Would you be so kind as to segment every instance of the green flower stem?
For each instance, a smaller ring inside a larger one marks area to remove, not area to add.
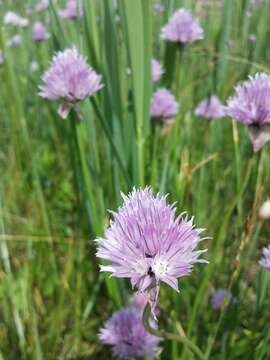
[[[128,184],[129,182],[130,184],[130,178],[128,173],[126,170],[117,148],[113,140],[112,139],[112,135],[105,120],[103,115],[100,110],[99,106],[94,98],[91,99],[91,100],[94,110],[100,121],[100,123],[106,136],[109,143],[117,161],[118,161],[120,168]]]
[[[199,348],[199,347],[186,337],[180,337],[179,335],[170,333],[160,330],[152,328],[150,324],[149,325],[149,320],[151,316],[151,308],[149,304],[147,304],[144,310],[143,317],[143,323],[145,328],[147,332],[154,336],[170,340],[179,342],[184,345],[197,356],[202,360],[206,360],[206,358],[203,353]]]

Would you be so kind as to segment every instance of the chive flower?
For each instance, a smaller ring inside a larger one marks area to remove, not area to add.
[[[150,113],[152,120],[157,121],[169,120],[173,119],[176,115],[179,109],[179,106],[174,95],[170,93],[171,92],[166,89],[162,88],[163,89],[158,89],[153,95],[151,101],[151,106]]]
[[[270,141],[270,75],[263,73],[258,73],[253,77],[249,75],[249,80],[235,87],[235,95],[228,99],[226,111],[227,115],[245,124],[248,128],[250,140],[253,146],[253,150],[256,152],[262,148],[266,142]]]
[[[4,25],[10,25],[23,28],[28,26],[29,22],[28,23],[28,19],[22,17],[18,14],[12,11],[8,11],[5,15],[3,21]]]
[[[164,72],[164,70],[162,66],[156,59],[152,59],[151,68],[152,66],[152,81],[154,81],[155,82],[160,80]]]
[[[222,288],[218,288],[220,289],[215,290],[213,294],[212,295],[211,301],[212,307],[214,310],[218,310],[228,305],[233,299],[232,295],[229,290]]]
[[[170,42],[177,43],[182,46],[186,44],[191,43],[197,40],[203,39],[204,35],[203,29],[200,25],[199,20],[195,19],[189,10],[182,8],[176,11],[169,20],[167,24],[161,29],[161,38],[162,38]]]
[[[263,255],[260,261],[259,262],[260,265],[265,268],[269,270],[270,270],[270,246],[266,247],[264,247],[263,250]]]
[[[270,199],[269,199],[265,201],[262,205],[259,210],[259,218],[262,220],[266,220],[270,219]]]
[[[220,118],[224,116],[224,107],[223,105],[217,96],[213,95],[201,101],[198,105],[195,110],[195,114],[199,117],[211,120]]]
[[[166,283],[178,292],[178,278],[189,275],[195,263],[207,263],[207,261],[198,257],[208,249],[200,250],[195,250],[198,244],[206,238],[201,238],[200,233],[204,230],[196,228],[193,224],[193,218],[188,220],[187,216],[183,214],[176,216],[176,209],[175,204],[169,205],[166,200],[167,196],[155,195],[149,186],[144,189],[134,190],[128,196],[122,195],[124,203],[113,216],[109,226],[105,232],[105,236],[96,240],[98,248],[97,254],[99,258],[107,260],[109,264],[100,266],[101,271],[110,272],[112,276],[123,278],[130,278],[132,286],[136,288],[145,295],[152,308],[152,313],[155,318],[155,308],[156,308],[160,283]]]
[[[68,0],[65,8],[59,11],[59,16],[62,18],[75,19],[82,16],[83,14],[83,10],[81,2],[77,0]]]
[[[34,22],[32,26],[32,37],[35,42],[42,42],[48,40],[49,36],[50,36],[45,27],[40,21],[36,21],[38,22]]]
[[[93,95],[102,88],[101,80],[101,76],[96,73],[87,63],[85,58],[78,53],[77,49],[74,47],[66,49],[62,52],[58,52],[53,58],[50,68],[42,77],[43,83],[39,88],[39,95],[44,98],[51,100],[61,100],[62,102],[58,109],[58,113],[62,118],[66,118],[71,110],[76,104],[78,102]]]
[[[128,308],[115,312],[113,315],[105,324],[98,335],[101,342],[112,347],[113,356],[123,359],[132,359],[136,357],[142,357],[146,356],[153,358],[157,355],[159,348],[158,346],[161,339],[150,334],[145,330],[142,319],[142,314],[134,308]]]
[[[4,63],[4,54],[2,50],[0,48],[0,65]]]

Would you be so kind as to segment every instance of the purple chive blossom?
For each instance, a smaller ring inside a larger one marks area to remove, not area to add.
[[[251,34],[248,36],[248,40],[252,43],[256,43],[257,38],[255,34]]]
[[[203,30],[200,25],[198,20],[194,18],[189,10],[182,8],[174,13],[167,24],[161,29],[161,37],[171,42],[178,43],[183,45],[189,43],[191,43],[197,40],[203,39],[204,35],[203,34]]]
[[[266,1],[264,0],[250,0],[250,5],[253,7],[257,7],[257,6],[262,4]]]
[[[50,36],[45,27],[41,22],[37,21],[38,22],[33,23],[32,30],[32,37],[35,42],[39,42],[46,41],[49,37]]]
[[[68,0],[66,4],[66,8],[63,9],[59,11],[59,13],[60,17],[64,18],[75,19],[82,16],[83,14],[83,10],[81,2],[77,0]]]
[[[155,1],[153,5],[153,9],[158,13],[163,13],[165,9],[165,7],[161,4],[159,0]]]
[[[255,152],[262,148],[264,144],[270,140],[270,75],[263,73],[254,75],[254,77],[250,76],[249,80],[240,85],[236,86],[235,90],[236,94],[228,99],[226,111],[227,115],[243,123],[248,126],[249,134],[252,145]]]
[[[36,10],[37,12],[41,12],[47,10],[49,6],[49,0],[40,0],[36,6]]]
[[[143,325],[141,312],[131,308],[130,309],[126,309],[116,312],[105,324],[104,328],[100,329],[99,338],[103,343],[111,346],[112,348],[113,356],[123,359],[131,359],[137,357],[142,357],[147,356],[153,358],[155,357],[159,350],[158,346],[161,339],[146,332]]]
[[[30,72],[33,73],[39,70],[39,65],[37,61],[32,61],[30,64]]]
[[[156,121],[169,120],[175,117],[179,109],[179,106],[177,102],[175,97],[166,89],[158,89],[153,95],[151,101],[151,118]]]
[[[22,41],[21,36],[20,34],[15,34],[15,35],[8,39],[7,42],[7,46],[10,47],[18,47],[20,46]]]
[[[0,48],[0,65],[4,63],[4,54],[2,50]]]
[[[11,11],[8,11],[5,15],[3,21],[4,25],[11,25],[21,27],[23,28],[28,26],[28,20],[22,17],[16,13]]]
[[[152,70],[152,81],[154,81],[155,82],[160,80],[164,72],[162,65],[155,59],[152,59],[152,64],[151,62]]]
[[[59,113],[62,118],[66,118],[71,110],[77,102],[93,95],[102,88],[101,80],[101,76],[96,73],[87,63],[85,58],[78,53],[77,49],[73,47],[57,53],[53,58],[50,68],[42,77],[44,84],[38,88],[40,89],[39,95],[44,98],[51,100],[61,99],[63,101],[58,110]]]
[[[265,201],[262,205],[259,211],[259,218],[262,220],[266,220],[270,219],[270,199],[269,199]]]
[[[136,288],[145,295],[152,308],[152,314],[154,315],[157,301],[160,283],[165,282],[178,292],[178,278],[186,276],[192,271],[193,265],[198,262],[203,263],[208,262],[198,257],[208,249],[194,251],[196,247],[204,238],[199,237],[203,229],[197,229],[193,224],[193,217],[190,221],[184,214],[176,216],[176,208],[174,204],[168,205],[165,196],[158,194],[154,196],[151,187],[138,190],[134,189],[128,196],[122,195],[124,203],[113,216],[109,226],[105,232],[105,237],[96,240],[98,247],[97,256],[108,261],[109,265],[100,265],[100,270],[110,272],[113,276],[123,278],[130,278],[132,286]]]
[[[260,265],[265,268],[269,270],[270,270],[270,246],[266,247],[264,247],[263,250],[263,255],[260,261],[259,262]]]
[[[232,294],[226,289],[223,288],[219,288],[213,293],[211,301],[212,307],[214,310],[218,310],[227,305],[233,300]]]
[[[207,98],[200,102],[195,110],[195,114],[200,117],[208,119],[215,119],[220,118],[224,116],[224,107],[223,105],[217,96],[213,95],[208,98]]]

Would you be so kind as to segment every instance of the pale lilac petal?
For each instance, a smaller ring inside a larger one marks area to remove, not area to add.
[[[164,72],[164,70],[162,66],[156,59],[152,59],[152,64],[151,62],[152,70],[152,81],[154,81],[155,82],[160,80]]]
[[[252,144],[254,152],[256,152],[260,150],[266,143],[270,141],[270,124],[268,125],[257,126],[255,125],[249,125],[248,127],[250,140]]]

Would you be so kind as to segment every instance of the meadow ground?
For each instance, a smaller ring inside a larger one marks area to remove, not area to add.
[[[205,228],[204,236],[210,236],[199,247],[209,249],[203,256],[210,264],[196,264],[191,274],[180,279],[180,294],[163,282],[160,289],[158,327],[176,336],[164,336],[158,359],[248,359],[263,360],[270,359],[270,271],[259,265],[263,248],[270,244],[270,220],[263,220],[258,216],[260,207],[270,197],[270,144],[266,143],[260,151],[253,153],[246,125],[227,116],[214,120],[203,119],[194,112],[199,101],[215,93],[224,104],[234,92],[234,86],[255,73],[268,73],[270,68],[270,1],[234,0],[159,0],[84,0],[74,19],[59,16],[59,9],[65,8],[67,1],[49,1],[49,6],[42,11],[35,7],[42,2],[35,0],[2,0],[0,7],[0,47],[3,58],[0,67],[0,299],[0,359],[112,359],[111,349],[99,340],[97,333],[114,312],[130,305],[130,298],[134,292],[128,279],[109,278],[109,274],[100,272],[94,239],[103,234],[111,216],[107,209],[116,210],[123,202],[120,193],[127,194],[134,187],[152,186],[154,193],[169,194],[168,203],[177,202],[177,213],[187,212],[198,228]],[[42,74],[48,69],[53,55],[74,45],[101,77],[103,86],[95,95],[78,102],[83,121],[78,121],[78,113],[73,108],[65,121],[57,113],[59,102],[47,100],[38,95]],[[190,9],[204,30],[203,38],[183,46],[161,39],[160,30],[178,8]],[[180,106],[173,121],[150,120],[151,96],[159,88],[168,88]],[[41,20],[50,35],[46,41],[33,41],[32,24]],[[212,294],[219,288],[227,289],[231,297],[217,309],[213,309]],[[29,21],[28,26],[3,23],[7,11],[13,11]],[[154,82],[151,77],[151,58],[157,59],[165,69],[161,79]]]

